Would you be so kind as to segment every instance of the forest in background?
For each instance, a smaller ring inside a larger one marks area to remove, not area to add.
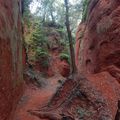
[[[41,64],[45,67],[48,67],[49,65],[49,52],[52,45],[52,43],[48,40],[50,35],[52,35],[56,36],[55,39],[59,39],[59,41],[57,41],[58,47],[62,47],[62,50],[59,56],[60,56],[60,59],[65,59],[70,65],[71,63],[71,68],[74,68],[75,65],[74,54],[75,36],[78,24],[81,21],[85,21],[85,20],[87,16],[87,8],[89,1],[90,0],[79,0],[75,3],[73,4],[68,1],[67,9],[66,10],[66,5],[64,0],[63,1],[55,0],[35,0],[37,1],[31,0],[25,0],[23,4],[24,4],[23,12],[24,24],[24,41],[28,58],[28,62],[31,64],[32,64],[36,61],[41,60]],[[36,10],[33,14],[32,11],[32,7],[33,3],[35,4],[36,2],[37,6]],[[67,26],[68,24],[69,29],[68,31]],[[68,35],[69,33],[67,32],[70,32],[70,35]],[[68,21],[65,20],[68,18]],[[68,12],[67,10],[68,8]],[[72,60],[73,58],[73,62]]]

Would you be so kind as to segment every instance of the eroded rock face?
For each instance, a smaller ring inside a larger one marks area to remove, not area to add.
[[[21,24],[20,5],[20,1],[18,0],[0,0],[0,120],[8,120],[11,114],[15,107],[19,97],[22,92],[22,83],[23,79],[22,72],[22,41],[21,37],[22,35],[21,30],[22,32]]]
[[[34,69],[42,73],[43,73],[47,76],[51,77],[56,75],[60,75],[59,74],[63,76],[64,77],[68,77],[70,73],[70,66],[66,60],[61,60],[59,56],[60,53],[59,52],[55,55],[52,54],[48,62],[49,62],[48,66],[43,67],[43,64],[42,66],[41,61],[37,61],[35,64]]]
[[[92,0],[90,3],[89,7],[88,16],[85,27],[84,34],[83,40],[82,38],[79,51],[79,54],[77,52],[77,56],[79,55],[79,68],[82,72],[87,73],[95,73],[99,72],[103,69],[111,65],[115,65],[116,67],[120,68],[120,38],[119,40],[120,34],[120,23],[119,25],[120,19],[120,1],[118,0],[97,0]],[[81,29],[82,25],[80,24],[77,35],[81,34]]]
[[[87,20],[83,23],[80,24],[77,32],[76,45],[76,63],[78,67],[79,71],[79,73],[83,73],[83,74],[88,77],[86,78],[91,81],[96,87],[101,93],[106,100],[106,102],[109,106],[108,110],[111,112],[111,119],[114,120],[117,109],[118,100],[120,99],[120,95],[117,91],[119,91],[120,87],[120,55],[120,23],[119,25],[120,19],[120,1],[118,0],[92,0],[89,5],[88,9],[88,13]],[[116,88],[118,88],[116,92],[115,90]]]
[[[66,54],[63,52],[66,51],[67,48],[66,47],[64,41],[63,43],[64,35],[64,34],[58,30],[60,28],[56,28],[56,27],[52,25],[50,28],[50,26],[46,27],[44,25],[45,33],[45,34],[47,38],[46,49],[48,52],[48,56],[44,57],[40,57],[35,60],[37,61],[32,62],[30,61],[33,66],[34,69],[44,74],[46,75],[44,76],[48,76],[51,77],[57,74],[59,74],[63,76],[64,77],[68,77],[70,73],[70,66],[67,60],[63,59],[63,61],[60,56],[61,56],[62,53]],[[28,56],[30,59],[30,55],[28,52]]]
[[[73,120],[81,120],[79,119],[88,120],[115,120],[118,107],[118,102],[120,99],[120,83],[119,85],[120,77],[120,53],[119,55],[120,49],[120,43],[119,39],[120,35],[120,0],[91,0],[89,6],[88,11],[88,15],[87,19],[85,23],[81,23],[78,29],[77,35],[76,48],[76,63],[78,67],[78,75],[73,78],[75,80],[67,79],[52,98],[48,105],[48,106],[42,108],[34,111],[30,111],[30,113],[40,118],[46,118],[50,120],[60,120],[64,119]]]

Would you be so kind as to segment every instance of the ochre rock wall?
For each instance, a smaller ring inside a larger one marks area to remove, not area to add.
[[[118,108],[118,102],[120,99],[120,55],[120,17],[120,0],[90,0],[88,11],[87,20],[80,24],[77,32],[76,43],[76,62],[78,69],[78,75],[74,76],[74,80],[68,78],[57,91],[48,104],[49,105],[37,110],[30,111],[30,113],[40,118],[59,120],[65,119],[74,120],[81,120],[79,119],[88,120],[116,120],[116,115]]]
[[[87,73],[96,73],[101,71],[109,66],[114,65],[119,68],[120,68],[120,23],[120,1],[118,0],[92,0],[90,3],[88,13],[88,17],[85,23],[84,24],[84,29],[83,26],[83,24],[80,24],[77,34],[77,41],[81,41],[80,44],[80,46],[79,53],[77,51],[76,55],[77,53],[76,57],[79,54],[79,68],[82,72]],[[85,34],[82,40],[79,38],[80,34]],[[83,28],[83,29],[81,31],[81,28]],[[83,31],[83,33],[81,32],[82,31]]]
[[[8,120],[10,117],[14,109],[19,98],[22,93],[23,88],[22,85],[23,80],[22,71],[22,33],[21,22],[20,5],[21,5],[19,0],[0,0],[0,120]]]
[[[118,0],[91,0],[89,4],[88,11],[87,20],[79,25],[76,37],[76,63],[78,67],[79,73],[83,73],[87,78],[89,80],[90,80],[93,85],[96,86],[96,90],[99,90],[103,96],[106,100],[108,107],[109,111],[111,114],[111,119],[114,120],[116,115],[118,100],[120,100],[120,93],[119,95],[120,89],[120,38],[120,1]]]

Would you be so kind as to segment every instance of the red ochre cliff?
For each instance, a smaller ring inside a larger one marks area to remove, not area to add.
[[[23,80],[22,69],[22,33],[21,22],[20,5],[20,1],[18,0],[0,0],[0,120],[8,120],[14,110],[19,99],[21,95],[23,90],[22,85]],[[10,119],[12,120],[12,118]]]
[[[78,67],[79,73],[83,73],[97,88],[102,94],[106,99],[107,103],[109,107],[109,111],[111,111],[112,117],[111,119],[114,120],[117,108],[118,101],[120,97],[119,91],[120,87],[119,88],[120,76],[120,27],[120,23],[119,25],[120,19],[120,1],[118,0],[92,0],[89,5],[88,10],[87,20],[79,25],[79,27],[77,31],[76,44],[76,63]],[[117,91],[115,90],[118,89]]]
[[[21,25],[20,18],[19,2],[14,0],[12,2],[8,0],[4,1],[0,0],[0,24],[1,28],[0,33],[0,78],[1,83],[0,90],[0,120],[8,120],[8,118],[12,116],[12,113],[14,113],[16,118],[22,118],[22,120],[36,120],[41,119],[58,120],[62,120],[66,119],[71,120],[76,120],[80,119],[89,120],[114,120],[118,109],[118,102],[120,99],[120,39],[120,0],[91,0],[89,4],[88,11],[87,19],[79,25],[76,38],[76,63],[78,67],[78,73],[74,80],[68,79],[61,82],[60,80],[64,79],[63,78],[56,76],[47,80],[48,84],[45,89],[41,88],[41,89],[35,87],[31,85],[27,86],[27,90],[22,98],[22,108],[19,104],[15,113],[11,111],[13,111],[19,98],[22,93],[22,60],[22,56]],[[57,81],[58,81],[62,83],[60,88]],[[48,101],[50,104],[46,105]],[[40,107],[41,105],[46,107]],[[57,88],[57,92],[55,92]]]
[[[113,65],[119,68],[120,68],[120,39],[119,41],[120,34],[119,29],[120,31],[120,23],[119,25],[120,19],[120,2],[117,0],[93,0],[90,2],[87,19],[85,23],[81,23],[79,26],[77,34],[77,43],[76,41],[77,48],[76,56],[79,57],[76,61],[77,65],[79,61],[79,70],[84,73],[97,73],[104,70]]]
[[[36,111],[30,111],[30,113],[40,118],[46,118],[54,120],[60,120],[65,119],[74,120],[78,119],[91,120],[114,120],[118,109],[118,102],[120,98],[120,83],[119,85],[120,77],[120,39],[119,41],[120,33],[120,0],[91,0],[88,7],[88,12],[86,21],[80,23],[77,33],[76,40],[76,64],[78,67],[78,75],[72,80],[68,79],[59,90],[58,90],[49,103],[47,107],[40,109]]]

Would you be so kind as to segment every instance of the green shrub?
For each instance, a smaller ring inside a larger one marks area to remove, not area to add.
[[[48,68],[49,66],[49,54],[47,50],[43,49],[38,47],[36,51],[36,59],[40,61],[41,66],[44,68]]]
[[[65,40],[61,39],[60,42],[61,46],[67,47],[66,46]]]
[[[49,60],[47,59],[48,60],[41,61],[41,64],[43,68],[48,68],[50,64],[49,65]]]
[[[83,22],[86,21],[88,8],[89,2],[89,0],[83,0],[83,6],[82,4],[83,8],[82,19]]]
[[[68,54],[62,53],[60,55],[60,59],[62,60],[66,60],[70,65],[70,56]]]
[[[48,51],[39,47],[36,49],[36,58],[37,56],[39,60],[39,57],[42,58],[48,57],[49,56]]]

